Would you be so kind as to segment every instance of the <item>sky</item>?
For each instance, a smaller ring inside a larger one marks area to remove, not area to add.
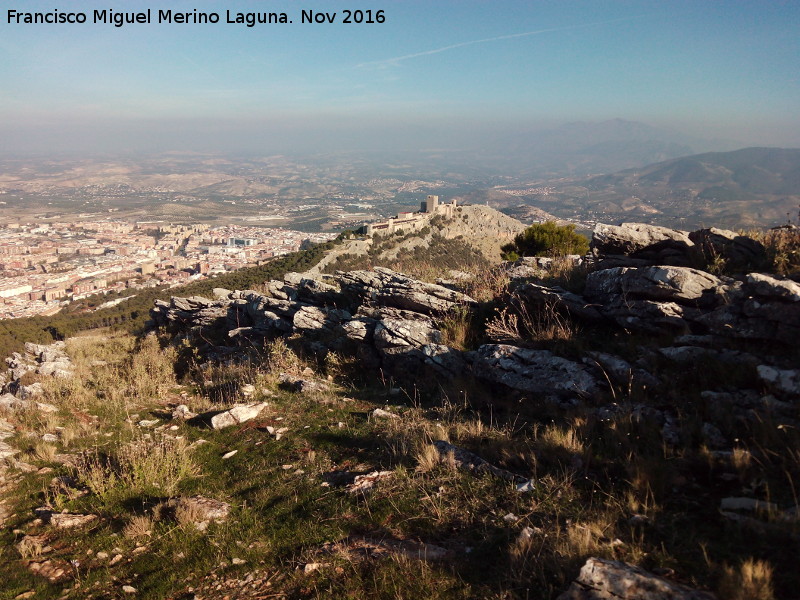
[[[90,153],[183,150],[269,152],[408,149],[416,145],[454,148],[480,145],[483,136],[500,136],[574,121],[633,120],[694,134],[738,140],[744,145],[800,147],[800,1],[634,1],[402,0],[320,1],[285,0],[143,1],[9,0],[0,11],[0,154],[57,152]],[[85,12],[87,24],[9,24],[8,10],[23,12]],[[92,24],[93,10],[136,11],[152,10],[151,24]],[[219,24],[157,24],[158,10],[189,11],[218,12]],[[286,12],[292,23],[248,26],[226,23],[226,12]],[[345,9],[383,11],[384,23],[342,23]],[[300,23],[303,9],[336,14],[334,23]]]

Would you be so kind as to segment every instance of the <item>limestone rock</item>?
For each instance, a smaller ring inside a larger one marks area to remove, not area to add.
[[[330,388],[327,384],[317,380],[300,377],[285,373],[280,373],[280,379],[281,385],[288,390],[305,394],[315,392],[322,392],[326,391]]]
[[[594,378],[584,366],[569,360],[557,356],[546,350],[525,349],[503,344],[488,344],[480,347],[475,353],[471,353],[473,358],[473,371],[475,376],[488,381],[502,384],[514,390],[538,393],[575,394],[590,396],[597,392],[597,384]]]
[[[69,529],[83,527],[98,519],[98,516],[93,514],[54,513],[50,515],[49,522],[58,529]]]
[[[41,382],[35,382],[29,385],[20,385],[16,393],[17,396],[22,399],[29,399],[34,397],[43,395],[44,391]]]
[[[420,347],[432,343],[439,343],[441,339],[441,333],[434,325],[432,321],[428,319],[410,320],[406,319],[386,318],[376,323],[374,333],[375,345],[378,350],[391,347]]]
[[[257,417],[263,409],[267,407],[269,403],[263,402],[258,403],[241,404],[211,417],[211,425],[213,429],[221,429],[249,421]]]
[[[45,578],[52,583],[63,581],[69,578],[68,572],[69,566],[65,561],[54,561],[49,559],[44,561],[33,561],[28,564],[28,569],[35,574]]]
[[[629,268],[621,267],[593,272],[587,278],[585,295],[589,300],[603,304],[621,297],[659,301],[670,301],[694,306],[701,305],[712,305],[720,302],[719,293],[723,288],[725,282],[710,274],[693,268],[668,266],[650,266],[652,267]]]
[[[356,476],[352,484],[348,486],[347,491],[354,494],[359,493],[365,494],[370,491],[381,481],[389,478],[394,475],[394,471],[374,471],[367,474]]]
[[[620,357],[608,353],[600,352],[588,352],[583,362],[589,366],[596,365],[600,367],[604,373],[614,384],[622,386],[627,386],[631,384],[652,387],[659,385],[659,380],[651,374],[643,369],[635,367]]]
[[[0,441],[0,461],[10,458],[14,456],[19,453],[19,450],[15,448],[4,442]]]
[[[514,291],[514,296],[529,305],[544,307],[552,307],[563,310],[581,320],[592,322],[602,321],[603,317],[597,307],[583,297],[556,286],[550,287],[529,283],[518,287]]]
[[[728,266],[736,269],[753,268],[757,267],[766,261],[766,250],[761,243],[749,237],[740,235],[732,231],[714,228],[696,230],[689,234],[689,238],[701,249],[707,262],[719,257],[726,261]]]
[[[758,365],[757,372],[762,381],[774,388],[776,393],[781,393],[790,396],[795,399],[800,400],[800,370],[794,369],[779,369],[775,367],[767,365]]]
[[[794,303],[800,303],[800,284],[791,280],[778,278],[770,275],[759,273],[749,273],[746,279],[750,289],[754,295],[764,298],[777,299]]]
[[[11,393],[7,393],[0,396],[0,408],[13,412],[29,410],[34,407],[34,403],[28,400],[19,399]]]
[[[174,409],[172,413],[172,418],[178,420],[188,420],[193,418],[197,416],[196,413],[191,412],[191,411],[187,405],[181,404]]]
[[[596,256],[618,255],[629,256],[654,263],[667,264],[688,264],[687,252],[695,245],[687,232],[663,227],[638,223],[624,223],[618,226],[599,224],[595,227],[590,246],[592,253]]]
[[[400,418],[400,416],[394,413],[385,410],[380,408],[375,408],[371,414],[373,418],[395,420]]]
[[[582,568],[579,575],[566,592],[558,596],[558,600],[714,600],[714,596],[706,592],[698,591],[662,578],[648,572],[638,567],[615,561],[597,558],[589,558]]]

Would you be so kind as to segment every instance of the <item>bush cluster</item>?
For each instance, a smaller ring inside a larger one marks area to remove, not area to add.
[[[576,254],[582,255],[587,253],[589,249],[589,240],[584,236],[575,232],[575,224],[561,226],[551,221],[532,225],[515,237],[513,242],[505,245],[501,248],[503,260],[515,260],[522,256],[546,256],[555,257]]]

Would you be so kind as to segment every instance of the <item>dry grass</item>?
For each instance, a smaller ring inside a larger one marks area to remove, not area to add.
[[[586,450],[583,442],[576,427],[565,427],[554,425],[549,425],[541,429],[537,429],[534,436],[538,447],[562,450],[575,454],[581,454]]]
[[[488,302],[504,294],[510,281],[507,271],[501,266],[493,266],[488,268],[477,270],[473,273],[473,277],[465,284],[463,292],[479,302]]]
[[[151,439],[144,437],[136,439],[121,446],[111,456],[103,456],[95,451],[83,455],[75,470],[77,478],[95,494],[104,499],[108,498],[117,493],[127,497],[145,494],[149,492],[165,495],[175,494],[182,480],[196,473],[198,469],[184,440],[163,436]]]
[[[757,231],[746,234],[764,245],[770,265],[770,269],[780,275],[792,275],[800,272],[800,227],[788,228],[772,229],[765,232]]]
[[[415,455],[416,469],[417,473],[429,473],[436,469],[441,464],[441,457],[436,447],[431,444],[427,444],[420,449]]]
[[[719,586],[720,595],[727,600],[773,600],[774,596],[772,583],[773,569],[766,561],[749,558],[742,562],[738,569],[731,567],[725,567]]]
[[[162,348],[157,337],[151,334],[142,339],[129,367],[128,376],[131,389],[134,397],[144,401],[159,397],[164,392],[176,385],[174,368],[177,358],[177,353],[173,347]]]
[[[41,382],[45,392],[43,400],[69,412],[80,411],[100,413],[111,422],[120,422],[126,413],[137,409],[134,404],[160,397],[167,390],[176,385],[174,369],[177,354],[170,348],[161,348],[157,338],[151,335],[143,338],[138,345],[132,336],[119,333],[105,336],[83,336],[68,340],[66,350],[73,363],[74,375],[68,378],[44,378]]]
[[[153,530],[154,524],[152,519],[145,515],[134,515],[129,519],[122,532],[125,537],[133,539],[139,539],[151,536]]]
[[[572,340],[576,333],[576,329],[572,322],[558,311],[554,302],[547,302],[538,308],[531,308],[521,301],[515,301],[512,295],[512,307],[503,308],[500,312],[487,323],[486,331],[488,337],[496,341],[521,345],[531,342],[556,341],[565,341]]]
[[[57,452],[57,448],[52,444],[41,441],[36,443],[32,449],[31,454],[35,459],[44,462],[53,462]]]
[[[36,536],[27,535],[15,546],[23,559],[27,559],[36,558],[42,555],[45,545],[42,539]]]
[[[442,334],[442,343],[452,348],[460,350],[467,350],[474,343],[475,332],[470,311],[467,307],[459,306],[450,310],[448,314],[439,322],[439,328]]]
[[[307,366],[304,362],[286,343],[281,337],[268,343],[265,348],[265,360],[266,366],[271,374],[276,375],[283,373],[288,373],[294,375],[299,375]]]

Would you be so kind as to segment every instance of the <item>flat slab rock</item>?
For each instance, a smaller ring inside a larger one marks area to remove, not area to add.
[[[558,596],[557,600],[716,600],[711,593],[696,590],[657,576],[638,567],[615,561],[591,557],[583,566],[578,577],[565,592]]]
[[[503,344],[484,344],[473,355],[473,372],[477,377],[492,382],[502,384],[512,389],[536,393],[575,394],[590,396],[596,392],[597,384],[594,378],[584,366],[553,354],[546,350],[525,349]]]
[[[60,582],[70,578],[70,565],[64,561],[55,561],[49,559],[42,561],[31,561],[28,565],[28,569],[34,574],[45,578],[52,583]]]
[[[211,422],[212,428],[217,430],[236,425],[253,419],[259,415],[263,409],[269,405],[265,402],[255,403],[239,405],[233,407],[212,417]]]
[[[60,529],[67,529],[83,527],[92,522],[96,521],[99,517],[93,514],[81,514],[59,513],[53,513],[50,517],[50,523],[54,526]]]

